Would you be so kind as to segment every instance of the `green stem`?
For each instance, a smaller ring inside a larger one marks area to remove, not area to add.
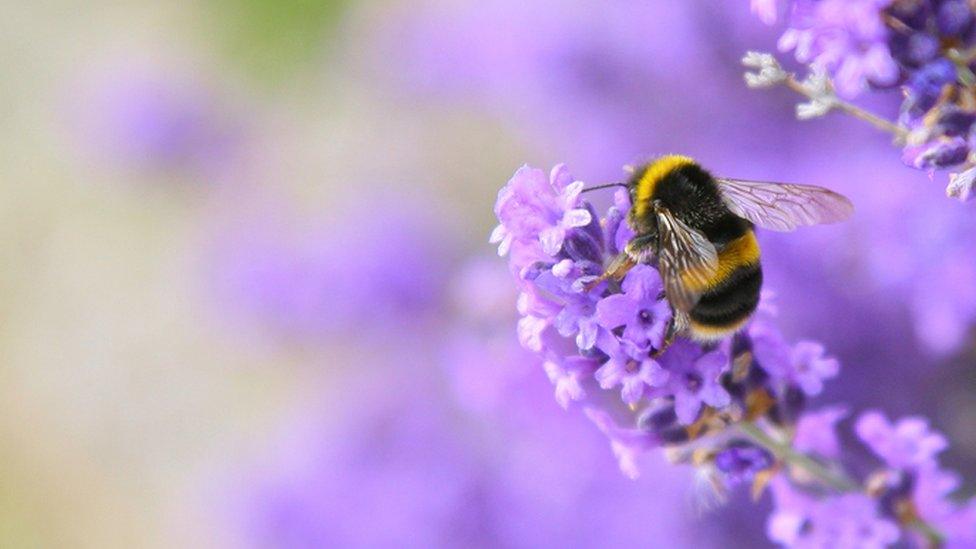
[[[791,465],[799,467],[828,486],[840,492],[855,492],[861,489],[859,485],[842,473],[834,471],[811,457],[796,451],[790,445],[779,442],[754,423],[744,422],[738,426],[742,432],[773,453],[777,458]]]
[[[892,134],[900,142],[904,142],[908,136],[907,130],[890,121],[832,95],[831,99],[833,107],[838,109],[875,127],[881,130]],[[810,99],[819,99],[813,94],[801,83],[797,81],[795,77],[791,75],[785,82],[786,86],[792,90]]]
[[[779,441],[754,422],[743,422],[738,425],[739,430],[758,444],[764,447],[771,452],[780,460],[790,465],[800,468],[827,486],[841,493],[859,492],[863,489],[859,484],[843,473],[831,468],[807,455],[796,451],[790,444]],[[924,536],[930,547],[942,547],[945,542],[944,536],[933,526],[920,518],[915,518],[905,525]]]
[[[976,51],[971,49],[966,51],[961,51],[951,48],[946,51],[946,56],[955,64],[959,81],[963,86],[970,87],[976,84],[976,75],[969,67],[976,57]]]
[[[915,530],[925,537],[929,547],[936,548],[943,547],[945,543],[945,538],[935,527],[921,519],[917,518],[908,523],[909,527]]]

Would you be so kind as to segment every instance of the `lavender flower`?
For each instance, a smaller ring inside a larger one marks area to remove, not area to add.
[[[634,267],[621,282],[602,282],[593,289],[589,284],[622,246],[626,193],[618,193],[606,216],[600,221],[564,167],[559,165],[548,178],[540,171],[522,167],[500,193],[496,209],[500,222],[491,239],[507,248],[510,268],[519,290],[520,342],[539,357],[563,407],[580,401],[586,415],[608,439],[624,475],[636,479],[647,454],[662,447],[673,460],[695,465],[718,491],[749,481],[756,496],[772,485],[776,508],[767,525],[770,540],[794,546],[882,547],[904,536],[953,541],[965,539],[972,504],[960,505],[946,500],[955,484],[934,466],[934,456],[945,447],[945,438],[928,431],[925,421],[910,418],[892,426],[875,412],[863,415],[856,431],[899,477],[885,476],[879,489],[863,488],[834,461],[843,456],[835,429],[847,411],[840,406],[809,412],[806,401],[822,392],[825,380],[838,376],[839,364],[820,343],[804,340],[791,346],[775,327],[768,295],[750,324],[732,339],[706,348],[680,337],[662,353],[657,352],[670,310],[662,295],[660,276],[650,264]],[[590,212],[577,223],[566,223],[567,212]],[[556,230],[560,239],[542,239]]]
[[[941,434],[930,432],[926,421],[921,418],[904,418],[893,426],[880,412],[872,411],[862,415],[857,422],[856,431],[859,437],[880,457],[892,468],[901,469],[914,469],[934,464],[936,455],[947,447],[947,441]]]
[[[239,144],[239,128],[201,83],[178,72],[147,66],[120,66],[94,76],[91,83],[83,87],[79,103],[74,107],[79,133],[79,145],[114,164],[127,168],[151,171],[174,171],[209,176],[228,161]]]
[[[549,256],[557,255],[562,246],[568,230],[588,225],[591,221],[590,213],[585,208],[573,208],[583,186],[582,182],[573,182],[565,166],[560,165],[552,169],[547,182],[541,171],[524,167],[515,174],[510,182],[499,194],[496,204],[496,216],[507,221],[496,228],[491,237],[491,242],[499,244],[499,255],[505,256],[515,240],[537,239],[543,253]]]
[[[637,405],[651,388],[655,398],[675,398],[679,420],[692,424],[703,404],[724,408],[731,400],[718,381],[728,366],[728,358],[721,350],[707,353],[692,344],[679,343],[658,362],[650,356],[661,343],[671,312],[661,295],[661,277],[648,265],[631,270],[618,291],[586,292],[582,283],[600,273],[605,259],[605,243],[617,240],[606,235],[594,216],[571,212],[591,212],[591,208],[580,201],[581,182],[573,183],[564,166],[557,166],[547,179],[540,170],[521,168],[501,191],[495,208],[500,222],[490,240],[501,244],[502,251],[511,253],[510,267],[521,287],[520,310],[524,316],[519,326],[520,339],[528,348],[547,356],[547,373],[556,381],[561,403],[583,399],[585,392],[579,378],[580,368],[567,368],[566,364],[579,364],[581,360],[596,359],[602,363],[594,372],[594,380],[605,390],[621,385],[623,402]],[[577,358],[566,348],[552,337],[575,338]],[[614,215],[630,205],[617,202]],[[579,223],[565,224],[566,217],[579,217]],[[559,238],[544,238],[555,231],[560,233]]]
[[[767,534],[772,541],[791,547],[817,548],[836,547],[862,547],[880,548],[895,543],[900,537],[900,531],[896,524],[880,515],[875,502],[865,495],[853,494],[817,499],[799,492],[790,484],[780,481],[774,481],[772,489],[777,506],[767,525]]]
[[[925,170],[933,170],[947,168],[961,164],[967,159],[969,152],[969,144],[964,138],[954,137],[923,145],[906,148],[903,153],[903,161],[908,165],[915,168]]]
[[[357,353],[356,374],[333,378],[327,395],[299,408],[294,427],[285,429],[268,444],[267,458],[230,477],[242,486],[220,502],[233,502],[235,526],[245,547],[396,546],[496,546],[507,547],[637,545],[660,536],[680,546],[702,543],[712,546],[709,524],[689,526],[695,519],[692,506],[680,503],[680,491],[690,481],[687,474],[657,466],[644,471],[643,477],[635,482],[619,474],[601,436],[583,417],[566,415],[546,401],[549,384],[529,366],[538,366],[540,358],[520,350],[511,336],[512,309],[482,296],[512,300],[513,296],[507,270],[478,260],[446,280],[459,312],[447,321],[434,323],[423,337],[450,344],[441,357],[430,360],[440,346],[416,346],[415,340],[376,339],[373,358]],[[631,436],[607,422],[606,427],[619,442],[621,456],[651,437],[642,431]],[[477,433],[490,434],[505,442],[498,445]]]
[[[800,387],[807,395],[814,396],[820,393],[823,388],[823,381],[837,376],[840,368],[837,359],[826,357],[823,345],[810,341],[799,341],[791,351],[788,371],[777,372],[792,384]]]
[[[703,406],[707,405],[719,409],[726,408],[731,402],[731,397],[721,384],[721,376],[729,367],[729,359],[726,353],[720,350],[708,352],[687,341],[678,341],[662,357],[663,364],[670,374],[667,393],[674,397],[678,420],[685,424],[691,424],[697,419]]]
[[[746,482],[750,482],[760,473],[772,467],[775,461],[771,453],[766,449],[746,441],[734,441],[717,453],[714,458],[715,466],[725,477],[728,483],[735,484]]]
[[[888,31],[883,22],[879,12],[892,0],[801,0],[795,5],[790,28],[784,33],[779,42],[781,51],[794,51],[798,62],[811,65],[815,70],[831,73],[835,87],[842,96],[849,97],[855,96],[872,84],[883,86],[894,84],[899,76],[899,70],[887,48]]]
[[[606,330],[623,329],[624,339],[646,344],[653,348],[661,347],[668,324],[671,319],[671,311],[666,302],[658,298],[663,290],[663,284],[657,271],[648,266],[639,265],[628,273],[622,284],[622,293],[609,295],[597,302],[596,317],[598,325]]]
[[[949,544],[963,547],[976,542],[976,516],[973,512],[974,500],[965,505],[954,501],[950,497],[959,486],[959,478],[954,474],[941,469],[936,456],[949,446],[943,434],[930,430],[927,420],[917,417],[903,418],[892,425],[880,412],[870,411],[863,414],[857,422],[856,431],[861,440],[884,462],[885,467],[875,473],[869,481],[869,489],[878,499],[882,509],[889,517],[906,525],[922,520],[942,533]]]
[[[793,50],[798,61],[808,65],[811,73],[825,79],[825,86],[818,90],[798,83],[791,75],[778,73],[774,79],[770,67],[782,70],[768,54],[748,54],[743,63],[756,71],[745,74],[750,87],[763,87],[783,83],[811,99],[797,108],[800,119],[821,116],[836,106],[892,134],[903,147],[902,159],[906,165],[922,170],[931,171],[962,166],[963,171],[973,166],[972,148],[976,108],[973,98],[976,87],[976,26],[976,6],[962,0],[929,1],[905,0],[797,0],[793,5],[789,26],[779,41],[780,50]],[[896,84],[902,84],[904,101],[896,124],[832,97],[832,88],[841,96],[851,98],[870,88],[887,88]],[[953,177],[947,190],[949,196],[966,200],[965,181]],[[774,6],[753,4],[752,8],[766,23],[775,18]]]
[[[963,202],[967,202],[972,198],[974,189],[976,189],[976,167],[965,170],[961,173],[955,173],[950,175],[950,182],[946,189],[947,196],[958,199]]]
[[[650,356],[651,348],[638,346],[631,340],[626,339],[620,340],[609,332],[602,332],[598,341],[600,349],[608,355],[607,361],[594,372],[594,377],[602,389],[609,389],[621,385],[621,399],[628,404],[636,404],[644,397],[645,389],[662,386],[670,378],[670,372],[662,368],[660,364]]]
[[[658,447],[662,441],[654,432],[641,429],[619,427],[608,413],[597,408],[588,407],[583,409],[586,415],[610,441],[613,454],[618,460],[619,467],[624,474],[630,478],[635,479],[640,476],[640,468],[637,463],[639,458],[648,451]]]
[[[571,402],[583,400],[587,394],[583,386],[583,381],[597,369],[594,361],[581,357],[568,357],[560,360],[547,360],[543,365],[548,378],[555,388],[555,397],[558,403],[564,408],[568,408]],[[533,350],[529,345],[528,349]]]
[[[681,489],[688,481],[686,475],[661,468],[647,471],[637,482],[623,477],[611,464],[602,441],[586,421],[576,421],[537,405],[535,380],[528,380],[502,397],[506,413],[477,415],[460,412],[450,395],[410,377],[434,379],[436,371],[414,361],[411,377],[380,361],[367,363],[368,368],[384,372],[383,380],[344,379],[342,387],[360,396],[356,406],[335,406],[331,397],[301,408],[270,440],[262,459],[225,476],[230,487],[219,501],[220,516],[240,541],[234,546],[295,548],[320,547],[469,546],[536,547],[550,544],[596,546],[605,543],[630,547],[661,537],[684,547],[696,542],[712,547],[708,524],[691,528],[695,515],[690,505],[681,505]],[[483,439],[467,436],[481,425],[505,436],[506,443],[486,452]],[[474,367],[482,372],[500,368],[509,372],[525,364],[482,361]],[[471,350],[484,354],[479,341]],[[595,519],[607,529],[592,528]],[[565,459],[569,449],[574,459]]]
[[[847,409],[835,406],[816,411],[810,411],[802,415],[797,424],[793,445],[799,451],[818,455],[830,459],[837,459],[841,453],[840,444],[836,432],[836,424],[847,415]]]
[[[446,264],[444,247],[439,245],[438,230],[411,200],[401,199],[390,204],[345,209],[336,224],[313,224],[297,230],[283,219],[290,216],[282,211],[256,215],[250,211],[218,228],[207,259],[211,278],[221,309],[230,323],[250,322],[275,336],[312,340],[365,325],[375,328],[401,326],[404,318],[420,319],[438,307],[440,298],[437,285],[426,269],[439,272]],[[367,220],[384,219],[383,224]]]

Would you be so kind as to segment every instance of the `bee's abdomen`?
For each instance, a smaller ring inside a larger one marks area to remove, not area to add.
[[[755,310],[758,304],[762,282],[762,276],[761,267],[759,263],[737,267],[730,276],[717,287],[703,294],[690,313],[690,319],[695,323],[716,328],[729,327],[729,329],[748,319]]]
[[[749,231],[730,245],[719,254],[719,269],[717,275],[704,290],[699,300],[688,314],[692,336],[701,340],[712,340],[721,338],[739,329],[751,316],[758,305],[762,283],[762,273],[757,246],[753,232]]]

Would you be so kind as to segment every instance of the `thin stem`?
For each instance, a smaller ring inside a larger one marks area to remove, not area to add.
[[[841,493],[858,492],[862,491],[863,487],[844,473],[831,468],[807,455],[796,451],[790,444],[779,441],[754,422],[743,422],[738,425],[739,430],[758,444],[764,447],[775,455],[780,460],[790,465],[798,467],[817,479],[827,486]],[[915,517],[904,525],[924,536],[930,547],[942,547],[946,540],[939,530],[919,517]]]
[[[917,518],[908,523],[908,526],[915,530],[924,536],[930,547],[935,548],[943,547],[945,543],[945,538],[937,529],[930,524],[918,518]]]
[[[780,442],[776,440],[756,424],[751,422],[745,422],[738,425],[741,431],[756,442],[772,452],[776,457],[785,462],[801,468],[828,486],[840,492],[855,492],[861,489],[860,485],[842,473],[833,470],[807,455],[800,453],[793,449],[791,445]]]
[[[904,142],[907,138],[909,132],[905,129],[890,121],[863,109],[855,105],[842,100],[834,95],[831,98],[832,106],[854,117],[866,122],[883,131],[893,134],[899,142]],[[792,90],[812,100],[824,99],[813,93],[808,89],[791,74],[785,81],[786,86]]]
[[[951,48],[945,51],[946,57],[950,59],[956,66],[959,82],[965,86],[970,87],[976,84],[976,75],[969,66],[976,58],[976,48],[961,51],[955,48]]]

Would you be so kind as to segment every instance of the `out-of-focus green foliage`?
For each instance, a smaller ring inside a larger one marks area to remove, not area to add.
[[[241,65],[258,80],[273,83],[287,76],[299,67],[320,57],[349,4],[348,0],[213,0],[209,5],[210,17],[224,51],[236,63]]]

